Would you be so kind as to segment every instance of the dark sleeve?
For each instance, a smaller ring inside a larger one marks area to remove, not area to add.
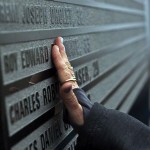
[[[78,141],[77,139],[77,144],[76,149],[79,150],[97,150],[95,149],[102,150],[150,150],[150,131],[149,127],[148,127],[139,121],[128,115],[115,110],[107,109],[98,103],[95,103],[91,109],[88,117],[85,121],[84,126],[80,127]]]

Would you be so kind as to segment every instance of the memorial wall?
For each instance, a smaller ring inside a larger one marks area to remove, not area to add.
[[[70,125],[63,123],[62,116],[62,102],[59,96],[59,82],[56,76],[56,71],[51,59],[51,46],[58,35],[64,37],[64,44],[66,48],[66,52],[73,67],[79,85],[86,93],[89,98],[92,102],[98,102],[104,105],[108,108],[116,109],[126,113],[128,113],[135,101],[138,94],[148,79],[149,74],[148,65],[148,60],[149,50],[147,45],[146,20],[144,3],[131,0],[0,0],[0,84],[0,150],[73,150],[76,144],[77,135]]]

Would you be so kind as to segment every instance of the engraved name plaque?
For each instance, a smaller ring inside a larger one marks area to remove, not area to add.
[[[87,0],[83,1],[77,0],[37,0],[0,0],[0,92],[1,96],[0,101],[0,150],[74,150],[77,143],[78,135],[71,126],[63,122],[63,106],[62,101],[59,96],[59,83],[56,71],[51,58],[51,46],[54,42],[55,38],[59,36],[63,37],[67,55],[73,67],[78,84],[86,93],[88,97],[93,103],[97,102],[101,103],[107,107],[121,110],[127,113],[135,101],[136,96],[148,78],[147,60],[148,49],[146,45],[147,37],[145,33],[146,29],[146,22],[145,18],[146,11],[143,3],[141,2],[130,0],[125,1],[121,0]],[[130,96],[130,101],[126,98]]]

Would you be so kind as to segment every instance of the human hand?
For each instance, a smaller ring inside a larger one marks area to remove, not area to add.
[[[64,103],[64,104],[68,111],[69,115],[69,119],[75,124],[80,126],[84,124],[83,109],[81,105],[79,103],[76,96],[75,95],[73,91],[73,89],[79,88],[79,87],[76,81],[74,73],[73,68],[72,68],[65,51],[65,48],[62,41],[64,39],[60,37],[59,37],[55,39],[55,44],[52,48],[52,58],[58,74],[58,76],[60,83],[60,95]]]

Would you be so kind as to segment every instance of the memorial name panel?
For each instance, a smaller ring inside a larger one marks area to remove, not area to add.
[[[53,42],[53,40],[44,40],[40,41],[30,42],[18,44],[13,44],[9,45],[1,46],[1,59],[2,69],[4,84],[7,84],[18,80],[28,76],[51,68],[52,67],[51,56],[51,45]],[[66,47],[66,52],[70,60],[73,59],[83,56],[93,51],[93,52],[104,48],[107,50],[105,45],[111,44],[109,49],[114,48],[111,46],[117,47],[118,43],[119,44],[126,41],[122,41],[124,40],[128,41],[128,43],[134,39],[134,38],[138,40],[138,39],[142,38],[142,34],[139,34],[144,30],[142,29],[138,29],[140,30],[126,31],[121,31],[116,33],[124,35],[119,39],[118,35],[113,32],[107,33],[87,34],[88,35],[73,36],[65,38],[64,39],[64,44]],[[130,35],[133,33],[136,35],[133,37],[129,38],[128,33],[131,32]],[[115,39],[114,37],[112,40],[107,40],[112,35],[110,34],[114,34]],[[100,41],[96,43],[97,39],[101,39]],[[97,44],[101,42],[101,47]],[[116,41],[116,44],[112,43]],[[127,32],[126,34],[124,33]]]
[[[53,40],[41,40],[43,41],[27,42],[29,43],[14,44],[5,46],[1,46],[1,59],[2,69],[4,84],[7,84],[18,80],[33,74],[49,69],[53,67],[51,60],[51,45],[53,42]],[[88,34],[87,36],[81,35],[83,36],[78,36],[65,38],[64,42],[66,46],[68,56],[72,59],[86,54],[90,52],[90,43]],[[84,42],[79,42],[81,41],[86,41]],[[77,48],[80,47],[79,49]]]
[[[16,86],[15,88],[15,82],[14,85],[8,90],[17,90],[12,92],[14,93],[8,95],[5,99],[6,105],[7,114],[7,118],[9,129],[9,134],[12,135],[28,124],[39,116],[53,107],[59,102],[59,95],[58,97],[59,89],[59,83],[55,77],[52,77],[47,79],[26,87],[23,87],[25,88],[21,90]],[[98,61],[97,59],[92,61],[85,65],[81,66],[76,69],[75,70],[75,74],[80,85],[84,85],[88,83],[92,80],[94,80],[100,72],[99,67]],[[38,79],[38,75],[35,75],[36,80]],[[34,76],[31,77],[34,79]]]
[[[130,0],[125,1],[121,0],[107,1],[99,0],[84,2],[80,1],[58,0],[46,0],[42,1],[32,0],[8,0],[6,1],[0,0],[0,59],[2,99],[0,103],[0,109],[4,112],[0,119],[2,125],[0,128],[2,135],[0,149],[9,150],[42,150],[55,149],[74,150],[77,140],[77,135],[70,125],[63,123],[63,107],[62,102],[59,96],[59,83],[56,71],[51,58],[51,46],[57,36],[63,36],[67,55],[73,67],[77,81],[80,87],[84,89],[90,100],[94,102],[101,102],[112,108],[116,108],[124,98],[134,83],[142,73],[142,69],[145,69],[146,40],[145,27],[145,14],[143,5],[134,1]],[[112,96],[112,102],[109,96]],[[122,93],[122,97],[118,96]]]
[[[7,117],[7,118],[9,130],[10,135],[12,135],[25,126],[30,123],[37,118],[42,114],[48,110],[56,105],[59,101],[59,82],[54,78],[50,78],[36,84],[28,87],[20,91],[5,97]]]
[[[132,89],[128,96],[126,96],[125,100],[124,98],[124,103],[118,108],[121,112],[128,113],[129,113],[129,112],[137,97],[137,93],[139,93],[142,89],[145,84],[146,83],[149,76],[149,72],[147,71],[145,71],[142,78],[137,83],[135,87],[135,88]]]
[[[89,94],[91,99],[93,102],[99,101],[100,102],[104,101],[104,99],[109,99],[107,98],[106,98],[111,91],[112,91],[121,83],[124,78],[130,74],[135,67],[136,69],[134,70],[138,70],[140,66],[138,68],[138,65],[142,64],[142,62],[145,58],[145,53],[143,53],[143,49],[142,51],[138,53],[134,53],[131,58],[126,61],[128,62],[126,62],[116,70],[114,70],[114,72],[109,73],[109,76],[99,77],[99,79],[96,83],[95,81],[90,88],[86,88],[86,92],[88,96]]]
[[[69,125],[63,123],[62,117],[62,113],[55,116],[55,117],[49,120],[37,129],[35,130],[26,137],[19,142],[10,149],[13,150],[25,150],[34,149],[41,150],[54,149],[68,134],[72,131],[72,127]]]
[[[54,2],[42,1],[42,3],[38,1],[34,0],[26,1],[23,2],[20,0],[14,3],[10,2],[0,2],[0,20],[1,24],[0,25],[0,29],[4,31],[16,31],[40,29],[53,29],[73,27],[87,26],[98,25],[121,23],[138,22],[143,22],[144,20],[144,15],[135,14],[131,15],[126,13],[120,12],[120,13],[113,11],[108,11],[104,9],[100,9],[87,7],[83,7],[75,5]],[[10,27],[11,24],[11,29]]]
[[[22,127],[26,126],[30,121],[33,117],[35,119],[49,109],[56,105],[59,101],[58,96],[58,92],[59,84],[54,77],[53,78],[47,79],[34,85],[26,87],[25,89],[18,92],[16,89],[16,93],[9,95],[11,96],[6,96],[6,102],[7,118],[9,125],[9,129],[10,135],[11,135],[18,131]],[[102,59],[96,59],[89,62],[83,63],[80,65],[74,68],[75,74],[78,84],[82,87],[83,87],[93,81],[101,74],[106,70],[112,66],[112,60],[120,62],[123,58],[118,58],[118,56],[123,55],[124,55],[124,59],[125,58],[129,56],[133,53],[129,48],[129,51],[124,51],[125,47],[123,50],[113,52],[113,53],[108,54],[101,57],[96,56]],[[137,46],[137,49],[140,45],[142,46],[143,41],[141,41],[137,43],[132,44]],[[36,74],[35,76],[36,80],[38,80],[38,76]],[[34,80],[34,76],[32,76],[31,81]],[[11,91],[12,87],[10,87]]]
[[[128,90],[132,90],[130,89],[135,83],[136,81],[137,83],[137,79],[141,78],[143,76],[143,72],[145,72],[147,68],[147,63],[143,63],[143,64],[139,66],[138,70],[132,73],[132,75],[128,77],[127,81],[123,82],[125,83],[121,85],[117,90],[111,97],[111,101],[110,98],[108,98],[106,104],[105,102],[105,106],[113,109],[116,109],[117,105],[118,107],[128,92]],[[133,87],[134,88],[137,86]]]

